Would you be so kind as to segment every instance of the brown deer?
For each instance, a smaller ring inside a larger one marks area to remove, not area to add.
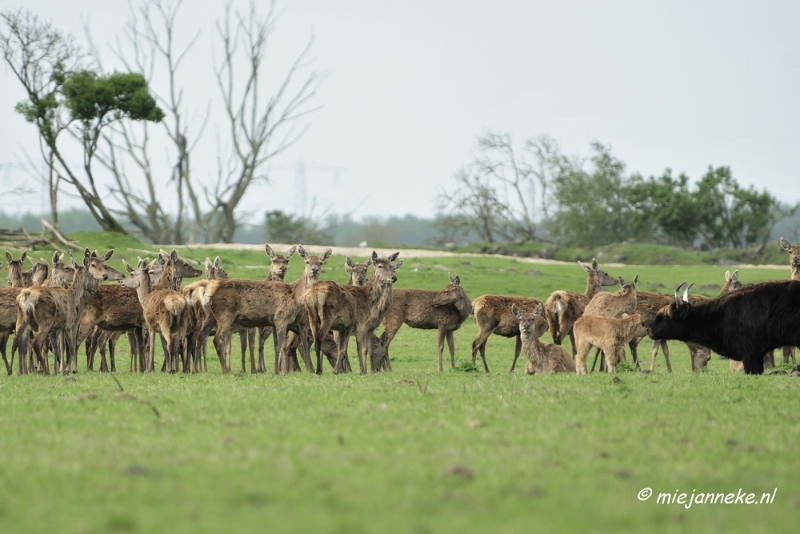
[[[351,335],[355,334],[361,374],[366,374],[368,360],[372,371],[376,371],[374,362],[371,358],[372,340],[374,331],[382,320],[392,302],[392,285],[397,279],[395,272],[402,264],[402,260],[392,265],[399,255],[399,251],[385,258],[379,258],[374,250],[371,256],[373,267],[370,277],[364,286],[341,286],[331,281],[318,282],[305,291],[303,299],[308,316],[317,356],[317,367],[320,374],[322,367],[321,342],[331,329],[337,332],[338,356],[334,373],[343,372],[343,359]]]
[[[146,365],[146,370],[150,372],[154,371],[155,336],[158,332],[165,338],[166,344],[165,364],[164,369],[171,373],[177,372],[177,361],[180,351],[180,347],[186,332],[186,320],[184,314],[186,307],[186,301],[182,294],[170,288],[175,286],[174,278],[177,276],[175,266],[178,259],[177,253],[174,249],[165,261],[163,278],[161,284],[161,288],[152,286],[147,260],[140,260],[136,269],[125,263],[126,268],[130,275],[130,284],[136,289],[138,298],[142,308],[144,321],[148,332],[148,343]]]
[[[519,328],[519,322],[512,312],[512,306],[516,305],[521,313],[531,313],[542,301],[536,298],[490,295],[484,295],[475,299],[472,304],[473,315],[479,332],[472,344],[472,362],[475,366],[477,353],[479,352],[484,366],[485,372],[489,372],[485,356],[486,343],[490,335],[494,334],[509,338],[514,336],[516,340],[514,357],[512,362],[511,371],[515,370],[515,365],[521,351],[522,346]],[[534,330],[538,339],[549,327],[543,314],[539,314],[536,318]]]
[[[575,372],[575,362],[561,345],[542,343],[535,334],[534,326],[537,318],[543,311],[544,307],[541,303],[530,313],[523,314],[515,304],[512,307],[512,313],[518,320],[522,343],[522,350],[528,359],[525,370],[526,374],[551,374],[559,372]]]
[[[574,328],[577,347],[576,370],[578,374],[587,374],[586,359],[592,346],[602,350],[605,355],[606,365],[609,372],[615,372],[621,354],[624,354],[624,347],[632,338],[641,325],[641,317],[637,312],[632,315],[616,318],[596,316],[585,314],[575,322]]]
[[[20,337],[26,327],[30,328],[33,335],[31,349],[44,374],[50,374],[48,360],[42,353],[44,342],[52,331],[63,331],[68,356],[60,365],[62,372],[77,372],[77,349],[76,340],[80,314],[85,303],[97,289],[101,280],[109,277],[103,268],[99,269],[91,261],[90,251],[86,248],[82,265],[73,264],[75,271],[72,284],[69,288],[55,287],[24,288],[17,297],[18,312],[16,326],[16,335]]]
[[[362,286],[366,284],[368,268],[372,263],[371,257],[364,263],[356,263],[348,255],[345,260],[345,269],[349,276],[348,286]],[[379,338],[373,335],[372,358],[376,369],[383,370],[388,364],[385,342],[385,337]],[[321,348],[322,352],[328,359],[334,370],[338,354],[338,345],[331,331],[322,341]],[[299,369],[296,353],[300,343],[300,338],[291,331],[287,337],[290,370],[295,371]],[[343,372],[351,372],[352,370],[347,353],[344,354],[342,364]],[[307,317],[307,315],[301,312],[300,316]]]
[[[569,336],[571,344],[573,357],[575,353],[575,341],[572,332],[572,327],[577,318],[583,315],[585,308],[602,286],[617,286],[618,280],[599,268],[597,260],[593,259],[590,266],[579,261],[579,265],[588,273],[587,285],[585,293],[560,290],[554,291],[546,301],[544,307],[550,334],[554,343],[558,345],[562,344],[565,336]]]
[[[792,246],[789,241],[782,237],[780,239],[781,247],[789,252],[791,273],[791,279],[796,281],[800,280],[800,245]],[[796,363],[795,354],[795,347],[791,346],[785,346],[787,347],[782,347],[783,359],[784,364],[788,363],[790,359],[793,365]],[[774,367],[774,362],[772,366]]]
[[[265,281],[277,281],[284,282],[288,268],[289,260],[295,253],[297,249],[296,245],[292,247],[284,254],[276,254],[269,244],[265,244],[265,251],[271,261],[269,273]],[[259,336],[258,343],[258,363],[254,371],[251,364],[251,372],[265,373],[266,369],[264,355],[264,345],[266,341],[272,333],[272,327],[268,326],[258,329]],[[251,350],[251,362],[252,362],[253,339],[249,338]],[[242,340],[243,363],[244,359],[245,344]],[[242,371],[244,371],[244,362],[242,365]]]
[[[671,304],[674,300],[673,296],[647,292],[637,292],[636,312],[642,316],[642,328],[637,331],[636,335],[629,344],[634,362],[638,363],[636,351],[638,345],[647,333],[647,328],[661,309]],[[690,353],[692,370],[694,371],[706,366],[711,354],[709,349],[694,343],[686,343]],[[651,363],[648,372],[653,372],[655,368],[655,360],[660,347],[663,353],[668,372],[672,372],[669,356],[667,340],[653,340],[653,347],[651,355]],[[738,270],[731,273],[726,270],[725,277],[726,282],[720,291],[720,296],[744,286],[738,279]],[[706,297],[699,295],[689,295],[690,302],[694,305],[711,300]]]
[[[592,316],[610,318],[620,318],[624,315],[629,315],[633,314],[636,308],[637,297],[636,288],[638,284],[638,273],[630,284],[625,284],[624,279],[619,277],[620,291],[613,293],[597,293],[587,305],[582,316]],[[625,359],[624,348],[619,355],[614,356],[616,360],[620,361]],[[595,355],[595,363],[602,348],[598,347],[598,349]],[[605,362],[609,361],[609,357],[605,357]]]
[[[192,372],[196,373],[202,370],[207,371],[207,361],[206,357],[207,345],[207,337],[203,337],[202,333],[203,327],[208,316],[208,312],[203,303],[204,294],[210,281],[220,279],[229,279],[228,273],[222,266],[221,258],[217,257],[213,262],[207,257],[206,262],[206,279],[192,283],[183,288],[182,293],[187,302],[187,352],[191,355],[192,363]],[[207,335],[212,333],[210,329]]]
[[[206,335],[216,323],[217,332],[214,338],[214,344],[224,372],[230,372],[230,340],[234,329],[272,326],[274,330],[273,341],[276,357],[276,369],[285,374],[289,371],[288,358],[288,349],[285,345],[288,330],[292,328],[302,330],[297,321],[303,304],[302,297],[304,291],[318,280],[323,264],[333,253],[329,248],[322,256],[308,255],[303,247],[299,245],[298,254],[307,262],[303,276],[292,284],[272,281],[267,282],[248,280],[214,280],[208,284],[203,299],[210,312],[202,331]],[[300,332],[303,345],[303,356],[308,372],[314,372],[307,346],[307,332]]]
[[[438,329],[438,370],[443,371],[443,360],[444,342],[447,341],[451,359],[451,368],[455,367],[455,349],[453,332],[459,329],[472,312],[472,303],[460,284],[460,278],[450,276],[450,283],[441,291],[435,291],[415,289],[392,289],[392,303],[383,320],[384,332],[387,336],[386,341],[386,369],[391,370],[388,353],[389,346],[400,328],[404,324],[416,329]]]

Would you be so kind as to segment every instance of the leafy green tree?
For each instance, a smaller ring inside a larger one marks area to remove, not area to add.
[[[164,115],[149,92],[144,77],[136,73],[116,73],[105,75],[83,68],[79,48],[73,44],[73,40],[29,13],[20,11],[2,13],[5,30],[0,37],[0,46],[5,60],[26,91],[27,99],[17,104],[15,109],[37,128],[40,139],[46,148],[51,168],[77,191],[89,210],[104,230],[127,233],[104,202],[105,195],[99,191],[92,165],[102,131],[114,122],[124,120],[160,122]],[[68,131],[83,149],[83,173],[79,173],[69,165],[62,153],[62,131]]]
[[[316,223],[309,218],[288,214],[279,210],[274,210],[266,213],[266,219],[267,241],[275,243],[325,245],[333,244],[333,239],[330,228]]]
[[[782,208],[778,200],[766,191],[759,193],[752,187],[743,190],[733,177],[729,167],[710,168],[698,183],[695,198],[696,209],[699,216],[698,232],[702,239],[703,248],[716,248],[727,247],[742,248],[763,245],[769,241],[771,230],[779,220],[794,213],[797,207],[789,210]]]
[[[625,188],[625,195],[631,207],[629,218],[632,236],[638,240],[692,248],[697,240],[699,220],[693,193],[689,190],[689,177],[684,173],[675,178],[670,169],[666,169],[661,176],[645,179],[639,174],[631,175]]]
[[[611,155],[610,148],[599,143],[593,143],[592,147],[594,154],[591,158],[593,169],[589,172],[576,165],[565,167],[554,181],[554,197],[557,203],[553,228],[554,236],[563,242],[578,246],[595,246],[617,242],[631,235],[630,205],[625,195],[625,164]]]

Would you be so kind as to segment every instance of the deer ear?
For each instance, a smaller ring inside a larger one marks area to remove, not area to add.
[[[20,262],[24,262],[25,259],[27,254],[27,251],[23,251],[20,258]]]
[[[732,276],[730,272],[731,271],[726,271],[725,276],[725,278],[726,282],[730,282],[732,280]]]
[[[112,256],[114,252],[114,250],[112,249],[108,251],[101,259],[103,262],[107,262]]]
[[[403,264],[403,260],[401,259],[395,263],[394,268],[395,270],[399,269],[402,265]]]
[[[625,284],[624,280],[620,275],[619,280],[619,284],[620,286],[624,286]]]
[[[588,265],[580,261],[578,261],[579,265],[588,273],[592,272],[593,266]]]
[[[388,259],[391,262],[395,261],[398,257],[400,253],[401,252],[397,251],[389,256]]]
[[[323,255],[321,258],[322,261],[325,261],[331,257],[332,253],[332,248],[329,248]]]
[[[534,309],[533,313],[534,317],[537,316],[542,313],[543,309],[543,305],[542,303],[538,303],[540,304]]]
[[[221,258],[218,256],[217,256],[214,261],[214,267],[218,269],[222,269],[222,265]]]
[[[52,263],[55,264],[60,260],[58,251],[54,252],[52,259]]]
[[[287,260],[291,258],[295,253],[297,249],[297,247],[295,246],[293,246],[286,252],[285,256]]]
[[[452,280],[453,284],[460,287],[460,276],[457,275],[455,278],[455,279]]]
[[[738,281],[738,270],[735,270],[732,274],[731,276],[733,281]]]
[[[265,244],[265,251],[269,258],[272,259],[274,258],[274,253],[273,249],[268,245],[270,244]]]
[[[372,255],[371,256],[372,261],[375,262],[378,260],[378,256],[376,251],[373,251]]]
[[[133,267],[126,262],[126,260],[122,259],[124,260],[121,260],[126,270],[129,274],[133,273],[134,269]]]
[[[634,290],[638,283],[638,273],[637,273],[634,279],[632,285],[633,283]]]
[[[520,311],[516,304],[512,304],[512,313],[515,317],[519,319],[520,317]]]
[[[780,240],[780,244],[783,249],[787,250],[787,251],[791,249],[791,245],[788,240],[787,240],[783,237],[781,237]]]
[[[299,245],[297,249],[298,253],[303,260],[307,259],[307,253],[303,246],[301,245]]]
[[[368,267],[373,264],[372,258],[371,257],[367,259],[365,265]]]
[[[351,272],[354,267],[354,263],[350,257],[346,255],[345,265],[348,273]]]
[[[174,248],[170,254],[170,258],[174,264],[175,261],[176,263],[178,259],[178,255],[176,250]]]
[[[594,270],[598,270],[599,268],[599,266],[597,260],[593,258],[592,263],[592,267]]]
[[[207,271],[209,271],[214,267],[213,263],[210,258],[207,257],[205,260],[205,267]]]
[[[13,261],[13,257],[11,255],[7,250],[6,252],[6,257],[8,262],[12,262]]]
[[[98,257],[98,255],[97,250],[95,250],[91,252],[90,257],[94,258]]]

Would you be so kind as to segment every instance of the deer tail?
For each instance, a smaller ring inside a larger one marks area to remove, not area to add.
[[[38,292],[34,292],[29,289],[23,289],[20,293],[17,299],[19,309],[25,316],[25,321],[33,331],[38,331],[38,324],[35,318],[35,307],[38,301]]]
[[[182,314],[187,305],[186,301],[183,297],[177,298],[174,296],[168,297],[164,300],[164,305],[168,312],[170,313],[171,317],[170,331],[176,330]]]

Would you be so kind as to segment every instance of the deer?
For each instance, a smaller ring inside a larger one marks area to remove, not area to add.
[[[24,288],[17,297],[18,312],[15,332],[18,337],[22,335],[25,328],[29,327],[33,335],[31,348],[45,376],[50,374],[48,360],[42,353],[44,342],[51,331],[64,331],[64,339],[67,351],[67,358],[61,364],[61,372],[77,372],[77,350],[76,341],[79,316],[85,303],[97,289],[101,280],[108,278],[108,273],[97,265],[105,266],[101,262],[92,264],[90,252],[87,248],[84,252],[83,264],[72,263],[75,270],[72,283],[69,288],[57,287]]]
[[[216,323],[217,332],[214,338],[214,344],[224,373],[230,372],[230,338],[234,329],[272,326],[276,361],[276,372],[287,373],[289,369],[288,358],[288,348],[285,344],[288,330],[292,328],[300,333],[304,361],[308,372],[314,372],[307,346],[308,340],[307,332],[303,330],[303,318],[297,319],[303,305],[302,297],[305,289],[317,283],[323,264],[332,254],[330,247],[322,256],[308,254],[301,245],[297,250],[306,263],[303,276],[291,284],[275,281],[231,280],[216,280],[209,282],[202,301],[210,312],[203,327],[203,334],[207,335]]]
[[[447,341],[450,354],[451,368],[455,368],[455,349],[453,332],[459,329],[472,312],[472,303],[461,285],[460,276],[453,277],[448,274],[450,282],[442,291],[435,291],[415,289],[392,289],[392,303],[383,320],[386,350],[385,369],[391,370],[388,353],[391,342],[403,324],[419,329],[438,329],[438,370],[443,372],[443,360],[444,342]]]
[[[587,356],[592,346],[602,350],[605,355],[606,365],[609,372],[616,372],[616,367],[620,359],[620,354],[624,354],[623,346],[630,341],[642,324],[641,317],[637,312],[630,315],[626,315],[621,318],[605,317],[585,314],[575,322],[574,328],[577,347],[576,370],[578,374],[587,374],[586,361]]]
[[[588,273],[587,285],[585,293],[560,290],[554,291],[546,301],[544,307],[549,331],[554,344],[562,345],[565,334],[569,336],[571,344],[573,357],[576,353],[574,336],[571,328],[578,317],[582,316],[587,305],[603,286],[617,286],[618,280],[599,268],[597,260],[593,259],[590,265],[578,261],[579,265]]]
[[[522,349],[528,360],[525,369],[525,374],[551,374],[559,372],[575,372],[575,363],[563,347],[557,344],[546,344],[540,341],[535,334],[534,325],[537,317],[543,313],[544,307],[541,303],[530,313],[523,314],[516,305],[512,304],[512,314],[518,319],[522,345]]]
[[[620,318],[625,314],[629,315],[633,314],[636,308],[637,297],[636,288],[638,284],[638,273],[630,284],[626,284],[623,278],[619,277],[620,290],[615,293],[597,293],[587,305],[582,316],[593,316],[609,318]],[[615,356],[617,361],[624,360],[624,349],[620,354]],[[595,356],[595,362],[600,351],[600,346]],[[606,355],[605,362],[609,361],[609,357]]]
[[[220,258],[216,257],[213,263],[208,257],[205,262],[206,272],[206,279],[192,283],[183,288],[182,293],[187,302],[188,321],[187,326],[187,353],[192,355],[192,372],[197,374],[201,369],[207,372],[206,347],[206,338],[201,335],[208,313],[202,302],[209,281],[219,279],[229,279],[228,273],[224,269]]]
[[[479,332],[472,344],[472,362],[474,366],[479,351],[485,372],[490,373],[485,356],[486,342],[491,334],[496,334],[507,338],[516,337],[514,358],[510,370],[513,371],[522,347],[518,321],[511,311],[512,305],[516,305],[522,313],[531,313],[542,301],[536,298],[492,295],[484,295],[475,299],[472,304],[473,315]],[[536,337],[540,337],[549,328],[543,313],[536,316],[534,330]]]
[[[23,287],[65,287],[73,280],[74,268],[66,265],[63,260],[64,253],[54,252],[52,259],[52,267],[48,267],[47,261],[43,259],[35,263],[30,272],[30,278],[19,276],[14,276],[16,284],[23,280],[31,285]],[[12,346],[12,355],[11,362],[13,366],[14,352],[20,347],[20,374],[26,374],[35,367],[32,352],[28,350],[28,345],[26,341],[30,336],[30,331],[26,326],[20,336],[15,336],[15,340]],[[63,356],[63,332],[53,332],[45,342],[43,349],[46,355],[52,347],[55,357],[55,364],[59,366]],[[12,329],[8,332],[14,332],[16,328],[16,320],[17,308],[15,300],[13,308],[9,310],[9,319],[13,318],[13,324],[7,325]],[[105,270],[104,266],[95,265],[96,270]],[[27,355],[27,366],[25,359]]]
[[[296,245],[292,247],[284,254],[276,254],[269,244],[265,244],[265,251],[270,260],[270,270],[265,281],[277,281],[284,282],[288,268],[289,260],[295,253],[297,249]],[[266,369],[264,355],[264,345],[266,341],[272,333],[272,327],[268,326],[258,329],[259,336],[258,343],[258,363],[254,370],[251,362],[251,372],[264,373]],[[240,331],[243,359],[242,370],[244,370],[244,353],[246,344]],[[253,339],[248,337],[250,343],[251,361],[252,363]]]
[[[342,364],[350,336],[355,334],[361,375],[367,374],[367,363],[368,359],[372,373],[376,371],[375,362],[371,359],[372,339],[374,331],[381,322],[392,302],[392,285],[397,279],[395,271],[401,267],[402,260],[393,265],[400,252],[393,253],[386,258],[380,258],[374,250],[371,257],[373,269],[369,278],[364,286],[341,286],[332,281],[318,282],[305,291],[303,299],[310,325],[317,357],[317,370],[321,374],[322,364],[321,342],[331,329],[337,332],[338,355],[334,373],[343,372]]]
[[[637,331],[636,335],[629,344],[633,356],[633,360],[637,362],[636,349],[642,338],[646,335],[646,327],[654,320],[656,315],[664,306],[668,306],[672,301],[672,296],[662,294],[646,292],[637,292],[637,302],[635,311],[641,315],[643,326]],[[710,349],[694,343],[685,343],[689,349],[693,371],[697,370],[706,365],[710,358]],[[650,367],[646,372],[654,372],[656,357],[660,346],[664,356],[668,372],[672,372],[667,341],[654,339]],[[744,286],[738,279],[738,271],[725,271],[725,284],[718,294],[721,296]],[[699,295],[690,295],[690,299],[693,304],[699,304],[709,301],[709,298]]]
[[[174,249],[165,260],[163,279],[160,284],[152,285],[148,261],[144,259],[139,261],[135,269],[125,262],[125,267],[129,274],[129,284],[136,289],[137,295],[143,311],[143,319],[148,332],[148,342],[146,364],[146,370],[152,373],[154,369],[155,335],[159,332],[166,340],[165,366],[162,370],[172,373],[177,372],[177,358],[180,352],[180,347],[186,332],[186,321],[184,313],[187,306],[186,300],[180,292],[170,288],[175,286],[174,279],[178,276],[175,268],[178,258],[177,253]]]
[[[800,245],[796,245],[792,246],[790,242],[783,237],[780,237],[780,244],[783,249],[789,252],[791,273],[791,280],[800,281]],[[783,359],[783,363],[785,364],[789,363],[790,358],[793,365],[796,363],[794,346],[786,346],[782,347]],[[772,366],[774,367],[774,361]]]

